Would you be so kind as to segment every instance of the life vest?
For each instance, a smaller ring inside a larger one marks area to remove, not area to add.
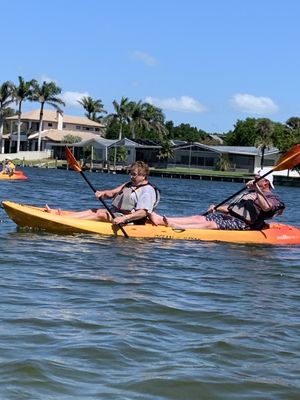
[[[232,203],[228,207],[229,214],[233,216],[242,220],[251,226],[256,225],[264,221],[264,220],[273,218],[273,217],[281,214],[285,208],[284,203],[278,200],[278,203],[272,210],[266,211],[261,210],[255,203],[256,193],[253,191],[250,192],[242,195]]]
[[[116,194],[112,202],[112,206],[117,210],[123,213],[130,213],[134,208],[135,210],[136,203],[132,195],[132,193],[137,192],[141,188],[145,186],[150,185],[154,190],[156,195],[156,199],[154,204],[153,206],[153,210],[156,208],[160,200],[160,190],[155,186],[150,183],[149,182],[143,185],[133,188],[131,182],[127,182],[123,187],[120,192]]]

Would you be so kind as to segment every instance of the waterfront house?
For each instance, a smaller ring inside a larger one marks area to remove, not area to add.
[[[94,137],[99,137],[103,136],[105,127],[104,125],[91,120],[86,117],[66,115],[55,110],[44,110],[43,114],[42,131],[42,150],[49,148],[49,145],[55,136],[56,140],[62,141],[62,138],[68,135],[76,137],[79,137],[84,140]],[[28,112],[21,113],[21,136],[20,149],[24,151],[36,151],[38,144],[38,138],[40,111],[39,109]],[[2,153],[15,152],[17,145],[17,132],[18,114],[5,119],[10,123],[10,134],[3,135],[2,146]]]

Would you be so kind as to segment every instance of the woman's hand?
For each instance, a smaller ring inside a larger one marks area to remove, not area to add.
[[[96,191],[95,194],[96,198],[103,198],[107,197],[107,195],[106,191]]]
[[[208,208],[208,210],[207,208],[208,213],[213,213],[215,210],[215,204],[211,204]]]
[[[124,215],[124,216],[115,217],[112,221],[113,224],[115,225],[124,224],[128,222],[128,215]]]

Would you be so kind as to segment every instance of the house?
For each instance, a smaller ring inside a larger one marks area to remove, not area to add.
[[[68,135],[81,138],[83,140],[94,137],[99,137],[103,136],[105,127],[104,125],[84,117],[67,115],[55,110],[44,110],[43,114],[42,131],[42,150],[49,148],[49,142],[55,137],[54,142],[61,141],[63,137]],[[40,110],[39,109],[28,112],[21,113],[21,135],[20,150],[27,151],[25,150],[36,151],[38,146],[38,134],[39,128]],[[9,153],[16,151],[17,143],[17,132],[18,114],[5,119],[10,123],[10,133],[6,135],[3,135],[2,148],[2,152]]]
[[[120,140],[111,140],[100,137],[94,137],[69,145],[73,147],[75,156],[80,159],[84,158],[83,155],[83,148],[87,146],[91,146],[92,152],[92,159],[104,164],[106,164],[108,160],[108,150],[120,147],[125,147],[127,152],[127,157],[123,164],[129,165],[138,160],[143,161],[147,163],[151,166],[157,164],[158,160],[158,155],[162,146],[153,141],[148,139],[132,139],[124,138]],[[60,158],[64,153],[62,144],[57,143],[53,145],[53,156]]]
[[[222,155],[227,157],[230,164],[230,169],[234,171],[253,173],[254,169],[260,166],[261,158],[261,150],[255,147],[241,146],[234,146],[206,145],[199,143],[186,143],[173,146],[174,158],[169,160],[169,166],[172,162],[175,166],[184,166],[196,168],[211,169],[215,169]],[[268,167],[274,166],[279,156],[279,149],[272,147],[274,148],[266,149],[264,159],[264,165]]]
[[[168,166],[179,167],[185,167],[211,170],[215,170],[222,157],[226,157],[229,163],[231,171],[235,171],[249,173],[253,173],[256,168],[260,167],[261,161],[261,151],[255,147],[208,145],[200,143],[190,143],[178,140],[171,140],[173,155],[167,161]],[[92,146],[93,158],[105,164],[108,159],[108,148],[125,147],[127,151],[126,165],[130,164],[138,160],[143,161],[154,167],[161,167],[161,162],[158,156],[162,147],[157,143],[151,140],[145,139],[132,139],[124,138],[120,140],[109,140],[101,138],[91,138],[72,145],[78,158],[83,158],[83,151],[79,149],[88,145]],[[279,158],[279,150],[276,148],[271,148],[266,150],[264,158],[264,167],[273,167]],[[62,147],[57,144],[57,148],[56,152],[60,151],[63,155]]]

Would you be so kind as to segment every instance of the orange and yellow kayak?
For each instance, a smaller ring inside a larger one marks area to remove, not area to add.
[[[153,226],[151,223],[143,225],[128,225],[123,227],[130,238],[154,238],[178,240],[209,241],[214,241],[247,244],[288,245],[300,245],[300,229],[289,225],[275,223],[271,223],[268,228],[258,231],[233,231],[198,229],[174,229],[170,227],[158,226]],[[5,210],[8,215],[18,226],[40,230],[64,234],[77,233],[87,233],[111,236],[124,236],[121,230],[116,226],[106,222],[79,219],[70,217],[62,211],[61,215],[50,213],[41,208],[28,205],[23,205],[9,201],[3,201],[2,203]]]
[[[27,180],[28,178],[26,177],[22,171],[15,171],[13,175],[10,176],[10,175],[4,173],[0,173],[0,180]]]

